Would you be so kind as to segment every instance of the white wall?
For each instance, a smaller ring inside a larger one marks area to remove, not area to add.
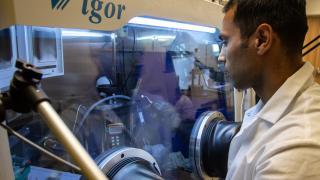
[[[314,15],[320,16],[320,0],[306,0],[307,4],[307,8],[306,6],[307,11],[307,15],[310,16],[316,16]]]
[[[0,172],[0,179],[7,180],[7,179],[9,180],[14,179],[14,175],[13,173],[11,157],[10,152],[8,138],[7,133],[1,126],[0,128],[0,143],[1,141],[0,154],[1,165]]]

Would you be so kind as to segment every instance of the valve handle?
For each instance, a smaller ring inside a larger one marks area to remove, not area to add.
[[[16,63],[15,67],[20,70],[21,70],[22,74],[23,72],[24,77],[28,78],[30,80],[36,80],[34,81],[39,82],[42,78],[42,72],[36,68],[36,67],[31,64],[26,63],[20,60],[17,60]]]

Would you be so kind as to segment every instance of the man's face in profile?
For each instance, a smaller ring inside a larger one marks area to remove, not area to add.
[[[234,15],[236,6],[227,11],[223,19],[221,33],[221,38],[224,42],[221,52],[220,56],[220,60],[224,60],[226,62],[225,66],[226,70],[229,74],[232,82],[236,89],[244,89],[252,87],[254,79],[256,75],[258,68],[256,68],[258,64],[256,64],[255,56],[251,38],[242,38],[239,26],[234,22]]]

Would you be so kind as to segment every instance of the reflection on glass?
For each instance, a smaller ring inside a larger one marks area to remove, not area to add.
[[[219,32],[202,32],[169,28],[129,24],[118,30],[111,32],[91,31],[64,29],[62,33],[64,62],[64,75],[43,80],[42,87],[51,99],[53,105],[65,122],[78,138],[94,159],[103,152],[119,146],[129,146],[143,149],[149,152],[157,160],[165,179],[191,179],[191,164],[188,158],[189,154],[189,138],[194,122],[201,113],[210,110],[222,111],[228,120],[233,120],[233,112],[232,89],[223,68],[217,60],[219,53]],[[32,122],[24,126],[29,128],[27,136],[65,159],[70,158],[48,129],[36,124],[42,124],[38,116],[30,115],[24,118],[28,119]],[[27,147],[22,150],[18,143],[12,146],[12,152],[17,156],[27,159],[33,158],[34,165],[61,170],[70,171],[71,170],[49,159]],[[47,31],[44,35],[41,31],[34,31],[33,35],[36,43],[35,56],[40,61],[44,58],[55,54],[53,34]]]
[[[44,31],[40,29],[33,29],[32,33],[33,41],[33,47],[34,55],[33,60],[38,63],[52,61],[56,61],[57,59],[56,34],[54,29],[52,30],[51,30],[48,28],[46,28],[46,31]]]
[[[12,66],[11,62],[12,60],[12,49],[11,38],[11,34],[10,29],[2,29],[4,30],[0,30],[0,70],[3,69],[5,69]]]

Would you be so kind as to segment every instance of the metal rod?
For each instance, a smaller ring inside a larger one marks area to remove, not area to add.
[[[5,129],[10,133],[14,135],[21,140],[26,143],[40,151],[52,158],[70,167],[79,172],[81,172],[81,169],[77,166],[61,158],[50,152],[38,145],[29,140],[8,126],[2,123],[0,123],[0,127],[1,126]]]
[[[64,146],[71,156],[72,158],[81,169],[81,171],[88,179],[93,180],[106,180],[108,179],[93,160],[77,139],[65,124],[58,114],[56,112],[48,102],[44,101],[37,105],[36,110],[47,124],[52,132],[54,133],[57,138]]]

